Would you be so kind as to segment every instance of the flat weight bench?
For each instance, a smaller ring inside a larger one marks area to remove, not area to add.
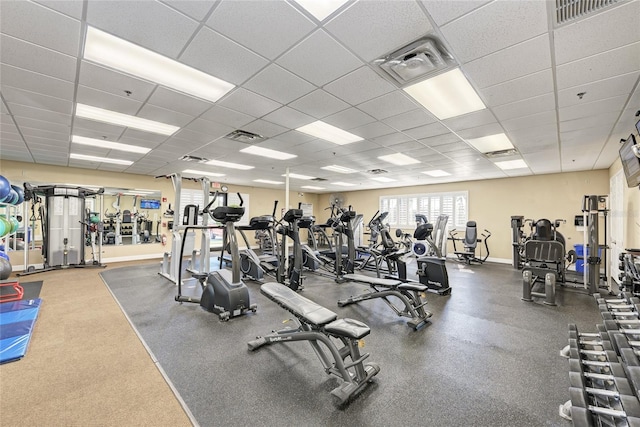
[[[415,330],[419,330],[428,323],[428,319],[432,316],[431,312],[425,310],[424,308],[427,303],[421,296],[428,290],[427,286],[420,283],[406,282],[399,280],[372,277],[360,274],[345,274],[343,277],[348,280],[369,285],[371,291],[344,299],[338,301],[338,306],[342,307],[362,301],[377,298],[381,298],[388,305],[389,305],[398,316],[411,318],[407,324]],[[404,309],[400,309],[387,298],[391,296],[400,299],[404,305]]]
[[[370,333],[370,328],[365,324],[356,320],[346,318],[337,320],[337,314],[300,295],[286,286],[279,283],[272,282],[261,285],[261,293],[294,315],[299,323],[298,329],[286,328],[258,338],[247,343],[250,351],[254,351],[265,345],[297,341],[309,341],[324,368],[326,373],[335,375],[345,382],[331,392],[338,400],[341,405],[345,403],[367,385],[380,369],[378,365],[372,363],[366,364],[362,363],[370,354],[359,354],[359,340],[366,336]],[[339,350],[335,343],[337,339],[343,344]],[[329,351],[330,355],[321,347],[320,343],[324,344]],[[350,361],[346,361],[349,356]]]

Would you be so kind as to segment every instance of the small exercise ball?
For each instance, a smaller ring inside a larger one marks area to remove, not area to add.
[[[90,218],[90,223],[95,224],[99,223],[100,221],[100,217],[96,215],[92,215]]]
[[[11,187],[17,194],[18,198],[16,202],[13,203],[16,205],[18,205],[24,202],[24,192],[23,188],[15,185],[11,185]]]
[[[8,259],[2,258],[0,258],[0,280],[4,280],[8,279],[12,272],[12,266]]]
[[[10,224],[4,217],[0,216],[0,238],[10,233],[11,224],[10,226]]]
[[[4,203],[10,204],[14,205],[17,201],[19,197],[16,191],[12,188],[11,187],[10,192],[6,199],[5,197]]]
[[[4,176],[0,175],[0,200],[2,200],[7,197],[11,189],[10,183],[9,182]]]
[[[20,224],[19,220],[15,217],[11,217],[9,220],[9,221],[11,225],[11,229],[10,233],[15,233],[18,229],[20,225]]]
[[[10,259],[6,252],[4,251],[0,251],[0,258],[2,258],[8,261],[10,260]]]

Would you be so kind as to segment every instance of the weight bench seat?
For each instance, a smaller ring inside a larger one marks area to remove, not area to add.
[[[427,286],[419,283],[406,283],[400,280],[394,279],[387,279],[368,276],[366,275],[350,273],[343,275],[345,279],[366,284],[394,289],[399,289],[411,291],[425,291],[429,288]]]
[[[321,306],[306,298],[298,294],[288,287],[276,282],[271,282],[261,285],[261,293],[279,305],[293,314],[298,318],[306,323],[310,323],[319,326],[325,325],[337,319],[337,314],[326,308]]]

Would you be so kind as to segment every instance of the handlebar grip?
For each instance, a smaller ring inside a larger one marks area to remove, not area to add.
[[[238,191],[237,195],[240,201],[240,206],[243,206],[243,199],[240,193]]]

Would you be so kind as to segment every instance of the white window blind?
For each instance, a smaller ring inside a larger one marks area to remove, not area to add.
[[[415,215],[420,214],[426,215],[430,223],[434,223],[439,215],[449,215],[447,227],[451,228],[458,227],[465,227],[468,219],[468,192],[453,192],[451,193],[428,193],[424,194],[381,196],[379,200],[380,212],[389,212],[386,221],[391,227],[404,228],[415,228],[416,224]]]

